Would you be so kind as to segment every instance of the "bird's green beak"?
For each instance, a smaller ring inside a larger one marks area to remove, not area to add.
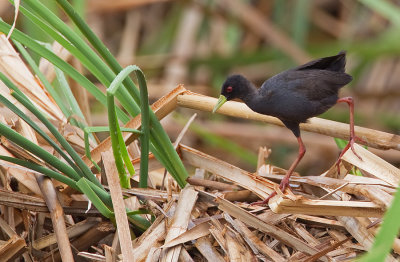
[[[219,99],[218,99],[217,103],[213,109],[212,113],[215,113],[227,100],[227,99],[224,95],[220,95]]]

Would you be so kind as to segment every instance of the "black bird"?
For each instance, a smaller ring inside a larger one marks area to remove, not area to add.
[[[363,141],[354,135],[354,105],[352,97],[339,98],[338,93],[339,89],[352,81],[352,77],[345,73],[346,53],[341,50],[337,55],[314,60],[298,67],[282,72],[270,78],[263,83],[261,88],[257,89],[251,82],[241,75],[232,75],[227,78],[222,87],[221,94],[217,103],[213,110],[213,114],[227,101],[237,98],[242,100],[251,109],[257,113],[274,116],[280,119],[287,128],[291,130],[298,140],[299,148],[298,157],[290,167],[280,184],[280,188],[283,192],[289,184],[289,179],[293,171],[306,152],[306,150],[301,138],[299,124],[306,122],[308,118],[322,114],[338,102],[346,102],[350,108],[350,138],[349,142],[340,155],[336,165],[338,165],[343,154],[350,148],[361,159],[356,153],[353,146],[355,140]],[[257,204],[267,204],[269,199],[277,193],[275,192],[262,202],[257,202]]]

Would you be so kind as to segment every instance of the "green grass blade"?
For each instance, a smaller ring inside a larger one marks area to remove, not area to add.
[[[168,162],[162,162],[181,187],[185,186],[188,175],[184,166],[168,137],[157,118],[151,110],[150,113],[150,121],[153,132],[151,132],[150,138],[158,152],[157,155],[164,154],[168,157],[163,158]],[[66,0],[56,0],[71,19],[81,31],[83,34],[104,59],[114,72],[118,72],[122,71],[122,68],[103,43],[96,36],[84,21],[74,11],[72,6]],[[139,93],[131,79],[127,78],[124,82],[129,88],[128,91],[137,103],[139,103]],[[158,134],[160,138],[155,139],[153,134]],[[121,101],[121,97],[117,96],[117,98]],[[161,141],[161,143],[155,143],[155,141]]]
[[[19,146],[30,152],[44,161],[69,177],[77,181],[81,178],[77,172],[71,167],[54,156],[41,147],[32,142],[2,123],[0,123],[0,135],[2,135]]]
[[[17,107],[6,98],[0,94],[0,102],[3,104],[22,119],[30,126],[52,146],[68,163],[69,164],[73,167],[76,172],[81,172],[77,166],[74,163],[54,141],[34,122],[25,114]]]
[[[30,102],[27,102],[26,97],[19,94],[13,91],[12,95],[31,112],[44,124],[57,140],[61,145],[67,152],[75,162],[82,172],[84,176],[94,183],[101,187],[102,187],[100,183],[93,174],[88,166],[84,162],[77,153],[68,142],[58,131],[56,127]]]
[[[92,159],[91,154],[89,142],[89,133],[98,132],[109,132],[110,130],[108,126],[98,126],[94,127],[85,127],[84,130],[85,151],[85,154],[87,158],[91,161],[99,172],[101,171],[100,167],[98,166],[96,162]],[[142,132],[138,130],[130,128],[126,128],[122,127],[119,129],[123,132],[129,132],[139,134],[143,133]]]
[[[36,0],[27,0],[23,2],[23,3],[33,10],[34,13],[49,23],[57,30],[77,48],[82,53],[84,57],[90,58],[90,60],[85,59],[85,60],[81,62],[90,62],[90,65],[86,63],[85,66],[91,66],[87,68],[93,70],[92,73],[106,86],[110,85],[111,80],[115,78],[115,74],[103,61],[86,43],[84,40],[60,19],[43,5],[40,1]],[[137,115],[140,111],[137,105],[137,99],[135,103],[127,94],[125,89],[121,89],[118,94],[118,98],[127,111],[132,115]],[[73,9],[72,6],[70,6],[74,14],[79,17]]]
[[[0,159],[12,163],[22,166],[37,172],[54,179],[63,183],[79,191],[80,191],[78,187],[76,186],[76,182],[72,179],[57,172],[31,162],[11,157],[5,156],[0,155]]]
[[[75,184],[79,187],[80,191],[84,193],[93,204],[99,211],[102,215],[112,220],[114,218],[114,214],[103,202],[99,197],[93,190],[89,184],[87,179],[83,177]]]
[[[106,105],[106,96],[91,82],[70,65],[57,56],[53,53],[36,42],[36,41],[20,31],[15,28],[11,37],[11,38],[19,42],[24,46],[28,47],[34,52],[43,57],[49,61],[54,65],[59,68],[91,93],[98,101],[104,105]],[[0,21],[0,32],[7,34],[10,29],[10,25],[9,25],[3,21]],[[127,115],[120,109],[118,107],[117,112],[118,116],[122,121],[127,122],[129,119]]]
[[[149,118],[149,112],[151,109],[149,108],[147,86],[145,78],[143,72],[138,67],[134,65],[128,66],[119,73],[108,89],[107,94],[114,94],[117,88],[121,86],[123,80],[128,77],[131,72],[135,72],[139,83],[141,100],[141,119],[142,121],[141,126],[142,134],[140,135],[141,149],[140,175],[139,186],[143,188],[147,188],[148,168],[149,140],[150,135]],[[125,144],[119,146],[121,147],[125,148]],[[126,166],[129,168],[129,165]],[[121,138],[119,141],[121,142]]]
[[[118,171],[121,187],[126,188],[130,188],[130,179],[127,175],[125,170],[124,163],[122,155],[122,148],[125,148],[125,144],[120,142],[120,137],[121,133],[119,130],[119,125],[117,117],[115,113],[115,108],[114,97],[113,93],[111,93],[109,88],[107,92],[107,105],[108,117],[110,132],[110,136],[112,147],[113,153],[115,160],[116,167]]]
[[[33,71],[38,77],[44,86],[56,103],[64,115],[68,118],[69,116],[69,112],[65,106],[63,102],[57,93],[40,70],[32,58],[29,54],[22,46],[19,42],[15,41],[14,42],[14,43],[19,51],[22,55]]]

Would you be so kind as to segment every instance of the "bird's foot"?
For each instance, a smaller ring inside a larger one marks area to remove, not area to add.
[[[289,183],[289,177],[291,176],[286,175],[282,180],[279,186],[279,190],[280,188],[281,192],[284,192],[286,188],[290,188]],[[254,202],[250,204],[251,206],[256,205],[267,205],[270,199],[278,194],[276,193],[278,192],[274,191],[268,197],[262,201],[260,201]]]
[[[342,160],[343,155],[346,153],[349,148],[351,149],[354,155],[358,157],[362,162],[363,160],[359,154],[355,151],[354,146],[355,141],[363,143],[365,143],[366,142],[362,139],[354,135],[354,136],[351,137],[348,143],[344,149],[342,151],[338,159],[335,164],[337,168],[339,176],[340,174],[340,164]]]

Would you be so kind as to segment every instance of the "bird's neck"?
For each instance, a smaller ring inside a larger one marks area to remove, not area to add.
[[[249,82],[248,88],[248,92],[245,93],[247,94],[243,97],[241,99],[248,105],[252,104],[252,101],[256,100],[258,96],[259,90],[260,89],[257,89],[253,83]]]

